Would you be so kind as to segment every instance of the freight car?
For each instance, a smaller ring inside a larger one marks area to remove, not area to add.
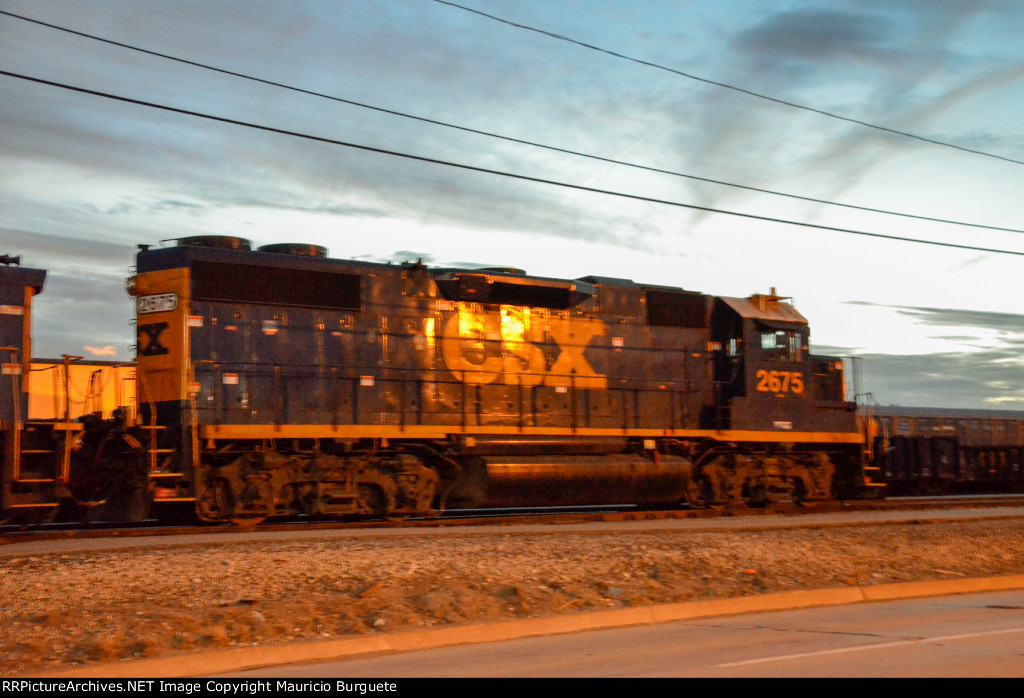
[[[891,406],[874,408],[866,418],[866,435],[871,447],[875,467],[890,494],[936,494],[954,492],[1024,492],[1024,412],[1003,410],[974,410]]]
[[[3,255],[0,259],[0,385],[0,519],[41,509],[49,510],[55,507],[60,498],[69,494],[59,481],[65,473],[66,461],[54,464],[52,456],[52,433],[38,440],[45,441],[45,450],[36,443],[36,428],[27,426],[28,399],[31,349],[30,331],[32,298],[43,290],[46,271],[19,267],[20,258]],[[31,467],[25,460],[33,460],[38,467]]]
[[[0,521],[15,518],[24,521],[44,521],[52,519],[62,507],[72,516],[81,505],[90,508],[109,499],[109,487],[104,495],[90,499],[73,487],[86,472],[99,476],[91,464],[73,463],[75,448],[84,432],[86,414],[94,421],[130,410],[134,400],[134,365],[104,361],[83,361],[81,356],[65,356],[60,359],[31,359],[30,321],[33,298],[43,290],[46,271],[17,267],[19,258],[0,256],[0,463]]]
[[[251,522],[274,516],[409,516],[453,507],[624,503],[646,506],[763,504],[776,500],[814,500],[858,496],[863,484],[862,445],[854,403],[845,397],[842,360],[809,354],[808,321],[775,292],[736,299],[594,275],[572,280],[532,276],[512,268],[431,268],[419,262],[381,264],[332,259],[319,246],[287,243],[253,249],[247,240],[223,236],[184,237],[168,248],[141,246],[128,287],[136,305],[135,407],[49,429],[50,440],[69,454],[41,469],[61,486],[49,490],[88,503],[104,502],[109,515],[136,520],[171,502],[191,502],[202,520]],[[19,463],[19,445],[9,439],[4,463]],[[6,434],[31,428],[8,415]],[[5,466],[5,483],[19,482],[18,473]],[[0,506],[20,506],[11,492]]]

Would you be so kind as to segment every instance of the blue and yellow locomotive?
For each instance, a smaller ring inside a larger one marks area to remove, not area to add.
[[[287,243],[252,249],[249,241],[225,236],[184,237],[171,247],[141,247],[129,289],[136,303],[137,337],[134,405],[66,427],[68,490],[127,519],[151,516],[165,502],[193,502],[199,518],[211,521],[256,521],[275,516],[410,516],[453,507],[633,503],[644,506],[757,504],[857,496],[863,484],[863,443],[854,403],[845,397],[842,360],[810,355],[808,321],[776,293],[733,299],[609,277],[542,278],[509,268],[431,268],[419,262],[380,264],[328,258],[321,246]]]

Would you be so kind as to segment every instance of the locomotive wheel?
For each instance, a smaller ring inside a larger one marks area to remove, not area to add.
[[[213,485],[213,496],[219,520],[226,521],[239,526],[250,526],[257,525],[266,520],[267,516],[236,514],[235,499],[229,481],[223,478],[218,478]]]
[[[695,508],[704,508],[706,505],[702,495],[700,482],[696,474],[687,483],[683,501],[688,505]]]
[[[793,477],[793,484],[791,496],[793,502],[799,505],[803,504],[807,498],[807,488],[802,478],[798,477]]]
[[[149,494],[144,487],[134,487],[129,490],[112,496],[102,508],[102,518],[116,522],[140,522],[146,520],[149,514],[151,503]]]
[[[103,509],[103,515],[110,520],[118,522],[142,522],[149,516],[152,501],[148,486],[148,476],[143,462],[139,462],[128,465],[119,486],[112,490]]]
[[[770,504],[771,500],[766,486],[760,482],[749,486],[746,493],[747,499],[746,504],[752,508],[765,508]]]
[[[106,421],[87,424],[82,446],[77,454],[69,488],[75,499],[85,509],[83,516],[86,520],[117,522],[141,522],[149,516],[151,497],[149,490],[148,468],[140,442],[132,433],[116,430]]]
[[[214,506],[219,517],[224,518],[228,518],[234,513],[234,498],[228,481],[224,479],[216,479],[212,484],[212,491]]]
[[[702,489],[705,501],[709,505],[717,504],[729,507],[745,505],[743,490],[744,480],[735,465],[735,458],[730,456],[721,456],[713,460],[702,469],[701,480]]]
[[[376,518],[386,518],[388,511],[388,498],[380,487],[370,484],[359,484],[358,489],[361,502],[370,511],[370,515]]]

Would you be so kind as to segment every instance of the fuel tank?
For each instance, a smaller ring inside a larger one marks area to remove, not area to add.
[[[611,504],[664,505],[683,501],[691,479],[692,463],[683,457],[660,454],[620,454],[599,455],[547,456],[540,455],[510,456],[491,455],[462,458],[462,472],[446,506],[452,508],[603,505]]]

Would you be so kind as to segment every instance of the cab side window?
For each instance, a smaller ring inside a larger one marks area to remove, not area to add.
[[[801,333],[792,331],[776,330],[774,331],[761,331],[761,346],[763,359],[771,361],[787,361],[794,362],[802,360],[802,349],[803,343]]]

